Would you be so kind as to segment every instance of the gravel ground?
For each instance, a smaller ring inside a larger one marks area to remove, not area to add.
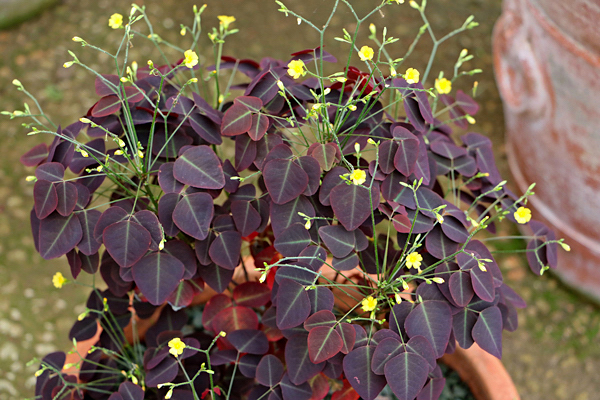
[[[0,124],[3,145],[0,151],[0,338],[0,400],[32,397],[36,365],[26,366],[28,360],[59,349],[69,350],[67,334],[74,319],[82,310],[88,289],[70,284],[59,291],[51,286],[51,277],[57,270],[68,276],[68,265],[64,259],[45,262],[34,251],[28,223],[33,186],[23,179],[33,171],[19,165],[18,157],[34,145],[49,138],[25,136],[26,129],[2,116]],[[509,282],[529,302],[529,307],[520,312],[520,330],[505,335],[503,361],[515,381],[523,399],[592,400],[600,398],[600,380],[594,378],[600,368],[600,310],[565,289],[549,276],[535,278],[518,256],[500,258]],[[95,101],[93,79],[82,68],[63,69],[62,64],[70,59],[67,50],[75,50],[81,60],[97,70],[110,74],[110,60],[106,56],[78,46],[70,38],[75,35],[109,51],[114,51],[121,34],[110,30],[106,23],[112,12],[128,13],[129,2],[114,0],[64,0],[38,18],[10,30],[0,32],[0,110],[23,109],[24,96],[10,83],[16,77],[39,98],[42,108],[64,127],[84,114]],[[478,100],[482,107],[475,129],[490,136],[496,145],[496,157],[503,175],[509,176],[503,144],[502,106],[493,80],[490,41],[492,27],[501,10],[500,0],[429,0],[430,23],[442,34],[460,25],[470,13],[481,25],[478,29],[449,42],[440,52],[439,60],[433,70],[436,75],[441,67],[449,74],[460,50],[466,48],[477,57],[467,67],[481,69]],[[315,46],[316,36],[304,26],[297,27],[295,21],[282,17],[274,3],[237,0],[207,0],[208,8],[204,18],[206,26],[216,26],[216,15],[224,14],[237,16],[236,26],[243,32],[230,38],[225,53],[242,58],[259,58],[265,55],[286,59],[291,52]],[[179,40],[179,23],[189,23],[193,2],[188,0],[140,0],[147,8],[158,34],[168,39]],[[399,55],[410,42],[420,24],[414,11],[405,4],[387,9],[385,21],[377,14],[372,21],[381,28],[386,23],[389,35],[406,39],[396,43]],[[287,0],[286,5],[320,24],[330,0]],[[141,42],[131,49],[132,58],[143,64],[148,58],[157,57],[149,44]],[[341,35],[341,27],[352,29],[345,10],[334,19],[331,37]],[[429,48],[411,55],[411,65],[423,68]],[[337,55],[345,54],[346,49],[336,41],[329,40],[327,50]],[[507,249],[523,245],[518,240],[501,245]],[[379,2],[372,0],[360,2],[361,9]],[[208,47],[204,55],[211,55]]]

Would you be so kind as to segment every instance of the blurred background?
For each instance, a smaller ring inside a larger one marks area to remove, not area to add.
[[[29,225],[33,186],[24,179],[34,171],[19,164],[19,157],[36,144],[50,141],[51,137],[25,136],[30,131],[20,125],[22,120],[0,116],[0,400],[32,397],[37,364],[25,366],[30,359],[58,350],[69,351],[68,331],[83,307],[89,291],[86,287],[70,284],[59,290],[52,287],[52,277],[57,270],[71,277],[65,258],[45,262],[35,251]],[[40,5],[51,5],[38,15],[20,24],[0,30],[0,110],[23,110],[24,100],[32,107],[34,103],[10,83],[16,78],[39,99],[41,106],[57,125],[66,126],[80,118],[96,100],[93,76],[81,67],[62,68],[63,63],[71,59],[66,50],[73,50],[80,60],[101,73],[113,73],[114,64],[106,55],[72,42],[75,35],[110,52],[115,52],[123,31],[113,31],[107,24],[110,15],[117,12],[127,16],[131,3],[120,0],[67,0],[55,1],[39,0]],[[514,380],[523,399],[592,400],[599,398],[600,382],[596,377],[600,366],[600,310],[564,288],[550,276],[534,277],[521,256],[497,254],[497,258],[509,284],[528,302],[528,308],[519,311],[519,330],[504,334],[503,362]],[[465,48],[476,57],[463,67],[467,69],[481,68],[483,74],[461,80],[454,88],[469,91],[475,80],[479,81],[477,102],[482,106],[473,129],[490,137],[495,144],[496,158],[501,174],[510,181],[505,152],[502,106],[494,80],[491,47],[491,36],[494,23],[501,13],[501,0],[428,0],[427,15],[438,38],[458,27],[472,14],[480,26],[448,41],[440,48],[428,84],[442,70],[449,76],[461,50]],[[223,54],[259,60],[266,56],[287,60],[290,53],[318,46],[318,35],[305,24],[297,25],[295,18],[285,17],[272,1],[206,0],[208,7],[203,16],[204,46],[200,52],[205,61],[212,58],[212,50],[204,34],[218,24],[217,15],[234,15],[238,20],[233,24],[241,32],[228,38]],[[359,44],[368,44],[368,24],[375,23],[380,38],[382,26],[387,26],[388,35],[402,39],[387,48],[395,58],[403,56],[422,23],[418,13],[407,4],[388,6],[361,27]],[[180,37],[180,24],[191,25],[193,0],[137,0],[138,5],[145,5],[156,34],[184,48],[189,48],[190,36]],[[332,39],[343,35],[342,27],[352,32],[355,26],[347,7],[342,4],[332,22],[326,41],[326,50],[343,60],[348,53],[348,46]],[[284,0],[287,6],[321,27],[331,10],[333,0]],[[158,53],[148,41],[137,39],[130,50],[131,58],[143,66],[148,59],[159,60]],[[425,36],[406,64],[423,71],[431,49],[431,41]],[[352,1],[360,17],[378,4],[377,0]],[[0,27],[9,19],[11,0],[0,0]],[[515,239],[498,243],[498,250],[524,248],[524,242]],[[168,49],[165,54],[174,62],[182,55]],[[147,32],[140,22],[137,29]],[[342,70],[342,61],[335,68]]]

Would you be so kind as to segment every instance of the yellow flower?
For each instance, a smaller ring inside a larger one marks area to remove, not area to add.
[[[288,67],[288,74],[294,78],[294,79],[298,79],[300,76],[304,76],[306,73],[306,68],[304,62],[301,60],[294,60],[290,61],[287,67]]]
[[[362,46],[358,54],[362,62],[363,61],[372,60],[372,59],[374,55],[374,51],[371,47],[367,46]]]
[[[419,71],[413,68],[408,68],[404,76],[404,78],[407,82],[411,84],[420,82],[419,81],[419,77],[420,75]]]
[[[230,24],[236,21],[236,18],[232,16],[219,15],[218,18],[220,22],[220,24],[226,29],[228,28]]]
[[[57,288],[60,289],[66,283],[67,279],[59,272],[58,272],[53,276],[52,281],[53,285]]]
[[[198,64],[198,56],[194,51],[190,49],[191,50],[186,50],[184,53],[184,58],[185,56],[183,63],[186,67],[191,68]]]
[[[452,87],[452,83],[448,79],[444,78],[440,79],[436,79],[435,82],[435,88],[437,92],[443,94],[447,94],[451,92]]]
[[[514,213],[513,215],[519,224],[525,224],[531,220],[531,210],[525,207],[519,207]]]
[[[186,345],[180,338],[174,338],[168,342],[169,349],[169,353],[173,355],[175,357],[177,357],[182,354],[184,349],[185,349]]]
[[[352,180],[355,185],[359,185],[363,184],[366,180],[366,174],[364,170],[356,169],[350,174],[349,179]]]
[[[411,252],[406,258],[406,266],[409,268],[414,268],[418,270],[420,269],[421,261],[423,260],[422,256],[418,253],[416,252]]]
[[[112,14],[108,22],[108,25],[113,29],[118,29],[122,27],[123,21],[123,17],[122,15],[118,13],[113,13],[115,14]]]
[[[362,307],[365,312],[374,311],[377,305],[377,299],[376,299],[371,296],[367,296],[362,302]]]
[[[393,0],[398,4],[403,4],[405,0]]]

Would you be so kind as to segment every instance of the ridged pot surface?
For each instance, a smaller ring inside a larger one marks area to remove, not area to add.
[[[598,22],[600,18],[600,0],[503,0],[503,13],[494,30],[494,58],[496,77],[504,105],[509,164],[520,190],[524,191],[531,183],[536,182],[535,195],[530,200],[538,218],[545,220],[571,245],[571,253],[560,252],[558,274],[567,283],[600,301],[600,38]]]

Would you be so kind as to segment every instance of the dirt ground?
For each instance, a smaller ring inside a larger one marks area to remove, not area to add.
[[[77,315],[82,312],[88,288],[71,284],[58,291],[51,284],[51,277],[57,270],[69,277],[67,260],[43,261],[33,250],[29,221],[33,186],[24,179],[33,172],[18,163],[20,155],[36,144],[50,138],[28,137],[18,121],[2,116],[0,126],[0,338],[0,400],[32,397],[37,365],[26,366],[27,361],[52,351],[70,349],[67,334]],[[600,310],[567,290],[549,276],[534,277],[519,256],[498,257],[509,282],[526,300],[530,306],[520,312],[520,330],[505,334],[503,361],[525,400],[592,400],[600,398],[600,381],[596,378],[600,365]],[[66,50],[75,51],[82,62],[103,73],[112,73],[109,57],[70,41],[76,35],[109,51],[115,50],[122,33],[112,31],[106,23],[113,12],[129,13],[129,2],[114,0],[64,0],[37,18],[0,34],[0,110],[23,109],[24,96],[10,82],[17,77],[28,90],[38,96],[41,106],[56,122],[65,126],[82,116],[95,101],[93,78],[82,68],[63,69],[62,64],[71,59]],[[483,69],[483,74],[464,80],[462,88],[469,91],[475,78],[479,81],[478,100],[482,107],[474,129],[490,136],[496,146],[496,158],[503,175],[509,177],[504,148],[502,105],[493,79],[491,45],[492,28],[501,11],[501,0],[428,0],[429,21],[440,36],[457,27],[472,13],[481,26],[448,42],[440,51],[431,74],[436,77],[441,68],[449,75],[461,49],[466,48],[476,56],[466,67]],[[287,59],[290,52],[317,46],[317,36],[304,24],[297,26],[295,19],[283,17],[274,2],[241,0],[206,0],[208,8],[203,18],[205,29],[217,25],[216,15],[234,15],[237,19],[234,25],[242,31],[227,42],[224,52],[240,58],[260,58],[264,56]],[[146,6],[157,34],[186,48],[191,38],[179,36],[180,23],[191,23],[192,0],[137,0]],[[385,16],[378,14],[371,19],[380,32],[385,24],[389,36],[402,38],[389,49],[403,54],[422,23],[413,9],[404,4],[386,8]],[[329,0],[284,0],[285,5],[322,25],[333,1]],[[339,14],[332,20],[331,33],[326,37],[327,50],[342,59],[348,48],[332,39],[343,34],[341,28],[353,29],[352,18],[342,4]],[[150,58],[158,56],[149,43],[139,40],[131,50],[131,57],[143,65]],[[430,47],[425,40],[424,45],[410,57],[410,65],[423,70]],[[375,0],[356,2],[359,14],[379,3]],[[524,245],[518,239],[500,245],[501,250]],[[366,43],[368,32],[367,23],[361,33]],[[210,56],[212,50],[208,47],[203,55]],[[179,57],[178,53],[170,52],[172,59]]]

